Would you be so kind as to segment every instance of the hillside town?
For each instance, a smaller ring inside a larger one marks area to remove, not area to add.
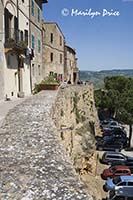
[[[0,11],[1,15],[0,20],[0,200],[133,200],[133,101],[133,70],[89,71],[79,71],[78,67],[76,50],[67,43],[65,36],[57,22],[44,20],[47,13],[43,12],[42,6],[50,5],[50,0],[0,0]],[[89,35],[89,42],[94,39]],[[65,8],[65,12],[70,11]],[[84,60],[81,56],[79,60]],[[93,63],[95,59],[91,58]]]
[[[68,81],[72,83],[76,83],[78,79],[78,70],[76,52],[74,48],[69,46],[59,26],[56,22],[45,22],[43,18],[42,5],[49,2],[46,0],[27,0],[29,1],[21,0],[6,0],[4,1],[0,1],[0,12],[2,17],[0,19],[0,99],[10,99],[13,97],[23,97],[29,95],[34,92],[35,84],[39,83],[43,80],[50,75],[54,76],[59,82]]]

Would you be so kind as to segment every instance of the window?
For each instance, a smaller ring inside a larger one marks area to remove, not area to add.
[[[128,174],[128,170],[123,170],[123,174]]]
[[[7,65],[10,66],[10,55],[7,55]]]
[[[35,73],[34,68],[34,64],[32,64],[32,74],[34,77]]]
[[[60,64],[62,64],[62,54],[60,54]]]
[[[25,34],[24,32],[25,36],[25,41],[28,46],[28,30],[24,30]]]
[[[133,182],[128,182],[128,186],[133,186]]]
[[[126,186],[126,182],[121,182],[116,185],[118,186]]]
[[[49,74],[51,75],[49,76],[51,76],[55,75],[54,74],[53,70],[52,72],[51,70]]]
[[[32,36],[32,49],[36,48],[35,47],[35,38],[33,34]]]
[[[31,11],[33,17],[34,15],[34,0],[32,0]]]
[[[23,31],[20,31],[20,40],[23,41]]]
[[[51,62],[53,62],[53,52],[52,54],[51,52],[50,57]]]
[[[42,41],[38,40],[38,53],[42,52],[41,51],[41,42]]]
[[[123,173],[122,172],[122,170],[118,170],[114,173],[119,174]]]
[[[40,66],[39,64],[38,66],[38,75],[40,76],[41,75]]]
[[[50,40],[52,44],[53,42],[53,33],[51,33]]]
[[[60,35],[60,46],[62,46],[62,37]]]
[[[38,22],[40,22],[40,9],[38,7]]]

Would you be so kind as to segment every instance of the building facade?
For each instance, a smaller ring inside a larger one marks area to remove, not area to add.
[[[30,21],[29,28],[31,41],[30,39],[30,48],[34,50],[33,53],[34,54],[31,61],[31,74],[32,90],[33,90],[36,83],[41,83],[39,82],[43,79],[42,72],[42,51],[43,53],[42,46],[42,38],[43,34],[42,27],[42,22],[43,18],[42,13],[42,3],[47,3],[47,0],[30,0],[30,12],[29,10],[30,16]]]
[[[27,57],[25,53],[29,43],[29,13],[28,9],[29,5],[27,1],[13,0],[11,1],[5,0],[2,6],[3,6],[2,24],[1,31],[2,35],[1,46],[2,61],[0,66],[3,71],[3,86],[2,91],[3,89],[3,94],[1,98],[17,96],[22,97],[26,95],[30,94],[30,83],[29,78],[30,74],[29,63],[29,57]]]
[[[4,1],[0,0],[0,11],[2,14],[0,20],[0,100],[6,97],[10,98],[14,96],[22,97],[30,94],[34,86],[34,84],[41,81],[42,67],[42,3],[46,3],[48,0],[26,0],[28,1],[20,0],[6,0]]]
[[[59,27],[57,23],[53,22],[49,23],[50,22],[46,22],[44,23],[43,24],[43,78],[44,78],[50,75],[54,75],[59,81],[63,81],[64,79],[64,46],[65,40],[64,36]]]
[[[79,72],[77,64],[76,51],[72,48],[69,46],[65,45],[65,56],[64,71],[64,77],[67,82],[69,81],[70,82],[73,84],[77,83],[79,76],[78,74]]]
[[[1,15],[0,20],[0,98],[1,100],[4,96],[4,69],[3,65],[4,61],[3,52],[3,45],[4,35],[3,24],[4,8],[4,4],[2,0],[0,0],[0,11]]]

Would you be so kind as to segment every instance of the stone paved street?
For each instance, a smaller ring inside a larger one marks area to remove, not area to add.
[[[71,163],[69,159],[66,155],[64,149],[60,143],[57,131],[51,119],[51,109],[56,97],[57,92],[47,91],[49,92],[43,92],[35,96],[29,98],[11,110],[8,114],[0,130],[0,200],[71,200],[92,200],[92,198],[87,194],[84,186],[78,179]]]
[[[24,100],[30,97],[20,98],[15,98],[17,97],[13,98],[9,101],[1,100],[0,103],[0,126],[1,126],[3,122],[5,117],[9,111],[10,110],[16,106],[17,105],[23,102],[24,101],[26,101]]]

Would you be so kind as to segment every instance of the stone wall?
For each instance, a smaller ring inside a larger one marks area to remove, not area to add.
[[[99,123],[97,113],[95,106],[93,92],[93,85],[79,85],[75,86],[70,86],[62,87],[59,92],[57,98],[56,103],[53,109],[53,117],[61,139],[63,144],[65,147],[67,152],[71,158],[75,167],[76,171],[80,173],[85,167],[85,170],[90,171],[92,170],[89,162],[95,151],[95,138],[94,136],[99,134],[100,130],[99,127]]]

